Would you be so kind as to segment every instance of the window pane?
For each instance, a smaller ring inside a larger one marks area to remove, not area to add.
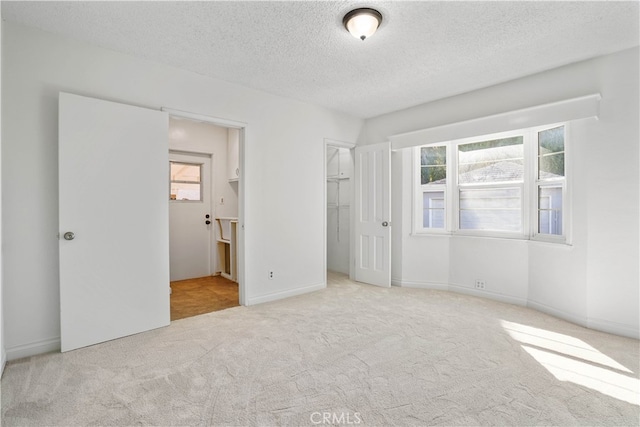
[[[435,183],[442,184],[446,183],[446,146],[436,146],[434,147],[421,147],[421,184]]]
[[[445,206],[444,191],[431,191],[423,193],[423,228],[444,228]]]
[[[191,164],[175,162],[170,162],[170,167],[171,181],[181,181],[194,182],[199,183],[200,181],[201,165],[195,164]]]
[[[564,126],[545,130],[538,133],[538,179],[550,179],[564,176]]]
[[[538,196],[538,232],[542,234],[563,235],[562,186],[554,187],[539,187]]]
[[[201,201],[201,189],[200,184],[182,183],[171,183],[171,187],[170,200],[177,200]]]
[[[458,170],[460,183],[507,182],[522,181],[524,172],[524,161],[523,136],[464,144],[458,146],[459,165]]]
[[[421,166],[421,184],[446,184],[446,166]]]
[[[564,152],[564,125],[559,127],[545,130],[538,133],[539,152],[537,153],[540,155],[559,152]]]
[[[465,189],[460,191],[460,229],[506,231],[519,232],[522,230],[521,219],[521,192],[520,188],[494,188],[490,189]]]
[[[564,176],[564,153],[558,153],[539,157],[539,179],[544,179],[559,178]]]

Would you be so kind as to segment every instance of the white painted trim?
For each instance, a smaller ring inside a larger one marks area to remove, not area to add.
[[[495,293],[488,291],[478,291],[474,289],[462,286],[430,282],[414,281],[404,281],[395,277],[391,282],[395,286],[410,288],[451,291],[450,292],[469,295],[527,307],[542,313],[547,314],[583,327],[603,332],[636,339],[640,339],[640,329],[631,327],[627,325],[595,318],[587,318],[566,312],[535,301],[518,298]]]
[[[241,129],[247,127],[247,123],[212,116],[208,116],[200,114],[162,107],[160,111],[167,112],[170,116],[174,116],[186,118],[202,122],[211,123],[223,127]]]
[[[433,282],[409,281],[404,281],[400,280],[396,281],[392,280],[392,284],[396,286],[408,288],[412,288],[434,290],[449,291],[449,285],[445,284]]]
[[[249,173],[246,167],[248,163],[246,158],[247,154],[246,148],[248,139],[248,124],[239,130],[239,163],[240,173],[237,181],[238,185],[238,219],[236,240],[237,246],[237,279],[239,286],[239,304],[244,305],[248,305],[249,285],[245,282],[246,272],[245,233],[245,218],[246,202],[248,198],[246,188],[247,177]]]
[[[598,118],[601,95],[597,93],[588,95],[492,115],[400,134],[388,137],[392,144],[392,149],[398,149],[465,138],[539,126],[549,124],[593,117]]]
[[[640,339],[640,329],[631,327],[627,325],[622,324],[605,320],[594,318],[588,318],[587,320],[586,327],[596,330],[604,332],[627,337],[636,339]]]
[[[356,147],[356,144],[354,143],[336,140],[331,139],[327,138],[324,138],[325,147],[326,146],[331,146],[345,148],[352,149]]]
[[[636,339],[640,339],[640,328],[635,328],[631,326],[596,318],[579,316],[562,311],[541,303],[529,300],[527,306],[538,311],[548,314],[587,328],[603,332]]]
[[[212,159],[213,156],[213,152],[201,152],[193,151],[179,150],[169,149],[169,154],[183,155],[196,157],[200,157]]]
[[[60,336],[55,338],[38,341],[32,343],[20,345],[7,349],[6,353],[6,357],[8,361],[29,357],[50,352],[59,352],[61,348]]]
[[[485,298],[505,303],[522,306],[527,306],[527,300],[525,299],[502,294],[496,293],[489,291],[485,290],[481,291],[471,288],[464,286],[449,284],[449,290],[453,292],[483,298]]]
[[[321,290],[327,287],[326,282],[317,284],[289,290],[267,294],[255,297],[248,298],[246,305],[254,305],[278,300],[290,297],[304,294]]]
[[[529,300],[527,303],[527,307],[531,308],[537,311],[554,316],[578,325],[586,327],[587,323],[586,318],[577,315],[571,314],[561,310],[556,309],[545,304],[540,303],[535,301]]]
[[[403,287],[410,288],[434,290],[450,291],[450,292],[484,298],[515,305],[523,306],[527,306],[527,301],[521,298],[500,294],[485,290],[481,291],[463,286],[451,284],[446,284],[437,282],[415,281],[405,281],[395,279],[393,285]]]
[[[5,351],[3,347],[0,356],[0,378],[2,377],[7,360],[7,356]]]

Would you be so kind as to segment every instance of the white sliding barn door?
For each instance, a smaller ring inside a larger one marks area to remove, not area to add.
[[[61,348],[66,351],[165,326],[170,323],[169,297],[168,196],[168,115],[163,112],[64,93],[59,94],[59,187]]]
[[[355,152],[355,189],[355,279],[361,282],[381,286],[390,287],[391,277],[390,264],[390,143],[379,144],[356,147]]]

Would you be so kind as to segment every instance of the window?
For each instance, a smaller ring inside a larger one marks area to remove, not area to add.
[[[565,186],[565,146],[564,127],[560,126],[538,132],[537,155],[537,178],[536,182],[538,199],[538,219],[537,234],[563,236],[563,197]]]
[[[445,229],[445,198],[447,170],[446,169],[446,146],[429,146],[420,148],[420,180],[422,192],[422,227],[429,229]]]
[[[457,145],[458,159],[459,223],[459,229],[476,230],[486,230],[516,232],[522,232],[522,186],[524,174],[524,159],[523,136],[483,141]]]
[[[419,147],[415,150],[419,172],[416,176],[416,191],[415,231],[429,233],[438,232],[518,238],[537,238],[564,242],[566,225],[564,204],[566,197],[565,158],[565,124],[542,128],[527,129],[484,137],[479,137]]]
[[[195,164],[170,161],[170,200],[183,201],[202,201],[201,164]]]

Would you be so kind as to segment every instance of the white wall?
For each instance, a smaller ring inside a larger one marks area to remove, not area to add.
[[[412,170],[410,150],[401,150],[393,154],[401,159],[393,162],[392,185],[401,195],[394,217],[393,248],[400,248],[402,260],[393,262],[393,283],[409,286],[444,288],[530,306],[597,329],[634,337],[640,336],[639,234],[640,230],[639,211],[639,50],[634,48],[616,54],[585,61],[480,90],[430,103],[367,120],[359,142],[368,144],[385,141],[389,136],[596,93],[602,94],[599,119],[575,120],[571,125],[572,152],[569,162],[573,212],[571,218],[572,246],[512,240],[463,237],[411,235]],[[475,278],[487,280],[487,291],[478,294],[473,287]]]
[[[2,196],[5,209],[3,220],[5,251],[5,342],[9,359],[59,349],[59,288],[58,275],[57,102],[59,90],[156,109],[164,107],[247,123],[244,182],[246,192],[245,227],[246,296],[250,304],[319,289],[325,286],[324,257],[324,138],[356,141],[362,126],[362,120],[307,104],[205,77],[197,74],[158,64],[11,23],[5,21],[3,31],[3,93]],[[267,280],[267,271],[275,271],[274,280]]]

